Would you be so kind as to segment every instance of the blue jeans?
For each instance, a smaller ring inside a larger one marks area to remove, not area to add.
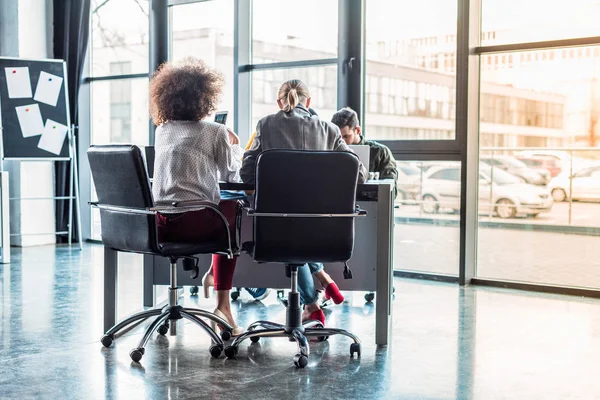
[[[300,294],[301,303],[306,304],[312,304],[318,301],[318,295],[316,291],[313,278],[313,274],[314,274],[324,269],[323,264],[319,263],[308,263],[298,268],[298,291]]]

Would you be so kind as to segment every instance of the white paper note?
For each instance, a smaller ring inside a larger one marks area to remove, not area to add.
[[[63,146],[68,129],[68,127],[52,120],[48,119],[46,122],[42,135],[38,144],[38,148],[45,150],[54,154],[59,155]]]
[[[38,81],[35,93],[34,100],[50,105],[55,107],[57,103],[59,95],[60,95],[63,78],[61,77],[44,72],[41,72]]]
[[[32,98],[32,92],[29,71],[29,67],[5,67],[5,72],[9,98]]]
[[[20,106],[15,108],[23,137],[30,137],[42,134],[44,129],[44,125],[41,114],[40,109],[38,104],[32,104],[30,105]]]

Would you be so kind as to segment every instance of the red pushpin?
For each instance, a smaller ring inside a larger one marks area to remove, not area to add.
[[[13,70],[13,74],[17,72],[16,70]]]
[[[28,108],[27,107],[26,112],[29,112],[31,110]]]

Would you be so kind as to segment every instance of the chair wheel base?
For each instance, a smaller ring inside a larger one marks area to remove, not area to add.
[[[232,335],[232,332],[228,330],[223,330],[220,332],[220,336],[223,341],[227,341],[231,339]]]
[[[166,325],[161,325],[158,329],[158,333],[163,336],[167,334],[169,330],[168,326],[165,324]]]
[[[364,298],[366,302],[372,302],[374,300],[375,296],[375,294],[371,292],[364,295]]]
[[[353,358],[356,352],[358,358],[361,354],[361,347],[360,343],[352,343],[350,346],[350,354]]]
[[[225,349],[225,354],[227,358],[232,359],[230,358],[235,358],[238,352],[238,348],[233,346],[227,346]]]
[[[137,348],[139,349],[134,349],[130,352],[130,356],[133,362],[139,362],[144,354],[144,349],[142,348]]]
[[[250,339],[252,343],[256,343],[259,342],[260,338],[261,337],[256,336],[255,337],[251,337]]]
[[[297,368],[303,368],[307,366],[308,364],[308,357],[304,355],[300,354],[296,354],[294,357],[294,363]]]
[[[112,345],[114,339],[113,335],[105,335],[101,338],[101,342],[103,346],[108,348],[109,347]]]
[[[210,353],[213,358],[218,358],[221,354],[223,350],[223,349],[222,345],[211,345],[209,349]]]
[[[198,294],[199,292],[199,287],[197,286],[191,286],[189,290],[191,295],[194,296]]]

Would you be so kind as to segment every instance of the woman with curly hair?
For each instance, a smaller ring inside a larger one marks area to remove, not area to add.
[[[191,58],[177,64],[165,63],[156,72],[150,82],[150,110],[153,121],[156,125],[154,178],[152,190],[155,201],[158,205],[167,205],[188,200],[205,200],[219,205],[228,221],[232,235],[235,231],[236,201],[220,201],[219,181],[239,182],[239,171],[243,152],[239,145],[239,137],[222,124],[206,121],[206,117],[215,111],[224,85],[222,75],[208,67],[203,61]],[[192,243],[221,238],[226,235],[222,221],[212,210],[204,208],[183,213],[163,213],[157,217],[159,241],[187,242]],[[212,261],[214,287],[217,294],[217,306],[214,313],[227,320],[234,328],[233,335],[239,335],[243,330],[237,327],[231,312],[229,296],[237,258],[229,259],[224,255],[213,254]]]

